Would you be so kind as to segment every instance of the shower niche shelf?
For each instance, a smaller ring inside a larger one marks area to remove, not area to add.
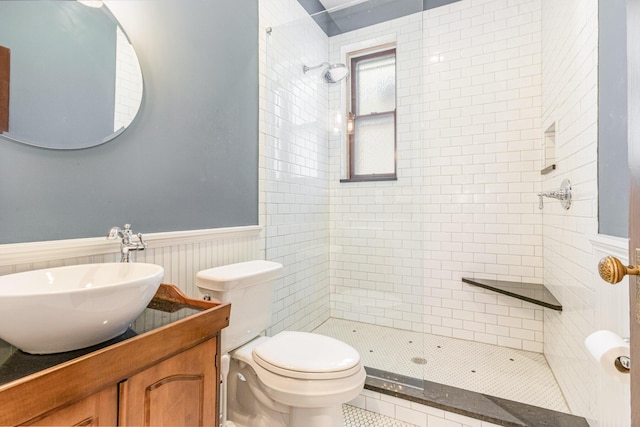
[[[517,282],[486,279],[476,279],[463,277],[462,282],[475,286],[490,290],[538,305],[562,312],[562,305],[544,285],[540,284]]]

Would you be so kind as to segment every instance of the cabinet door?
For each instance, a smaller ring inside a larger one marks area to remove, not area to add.
[[[120,384],[120,412],[119,424],[126,426],[216,426],[218,416],[215,412],[218,381],[217,369],[215,365],[216,355],[216,339],[212,339],[174,356],[135,375]]]
[[[118,403],[117,390],[116,384],[111,387],[107,388],[73,404],[61,408],[33,420],[23,425],[34,426],[115,426],[117,422]]]

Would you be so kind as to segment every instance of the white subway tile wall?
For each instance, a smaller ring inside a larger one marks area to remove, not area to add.
[[[422,15],[419,13],[332,37],[329,41],[331,62],[348,62],[347,55],[351,51],[379,46],[391,42],[396,44],[397,144],[397,181],[363,182],[339,182],[345,175],[345,136],[344,121],[331,124],[337,130],[330,134],[331,188],[331,316],[339,318],[416,331],[424,331],[424,307],[423,269],[424,261],[424,202],[421,184],[424,164],[421,116],[422,106]],[[347,109],[344,84],[330,87],[330,117],[343,117]]]
[[[540,145],[541,83],[541,1],[466,0],[330,38],[331,60],[342,63],[348,50],[396,39],[398,54],[398,183],[340,183],[344,137],[331,134],[331,266],[331,315],[338,317],[540,352],[543,348],[543,308],[461,283],[461,276],[541,283],[542,279],[542,215],[537,210],[537,192],[540,188],[541,149]],[[331,110],[345,111],[343,88],[330,89]]]
[[[262,79],[266,87],[261,97],[261,158],[264,165],[265,220],[266,258],[284,264],[283,277],[277,280],[274,303],[273,324],[268,333],[272,334],[287,329],[308,331],[313,329],[329,317],[329,220],[328,88],[319,78],[319,70],[303,73],[303,65],[314,66],[327,61],[328,38],[295,0],[278,0],[260,3],[261,30],[270,27],[272,31],[261,34],[263,57]]]
[[[139,109],[143,90],[142,79],[139,77],[141,72],[137,57],[128,40],[118,25],[116,32],[116,68],[115,91],[114,124],[114,132],[118,130],[122,127],[127,127],[133,120]]]
[[[629,388],[602,374],[601,369],[592,361],[585,350],[584,339],[598,329],[610,329],[623,336],[628,330],[628,318],[617,313],[627,311],[622,294],[626,293],[624,284],[615,290],[597,276],[597,262],[603,251],[593,249],[591,240],[597,237],[598,229],[597,173],[598,63],[598,0],[543,0],[542,31],[543,73],[542,131],[555,123],[556,171],[544,176],[542,186],[546,189],[557,188],[563,179],[570,178],[573,188],[573,202],[570,210],[564,211],[558,203],[545,203],[543,224],[544,248],[544,282],[564,305],[561,313],[546,311],[544,320],[545,354],[573,412],[585,416],[593,426],[629,426]],[[620,246],[622,255],[626,252],[626,239],[614,240],[614,245]]]

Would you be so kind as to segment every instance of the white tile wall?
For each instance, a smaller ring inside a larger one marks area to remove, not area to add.
[[[561,386],[572,411],[586,417],[592,426],[629,426],[629,388],[605,376],[586,353],[583,341],[591,333],[600,329],[610,329],[623,336],[628,330],[628,320],[618,314],[628,312],[623,298],[612,294],[625,293],[623,284],[616,291],[597,276],[597,259],[618,245],[620,254],[625,255],[627,242],[598,236],[597,197],[597,110],[598,0],[543,0],[542,16],[543,28],[542,53],[543,75],[542,129],[547,129],[551,124],[556,123],[556,155],[557,170],[543,178],[544,188],[556,188],[564,178],[571,179],[573,187],[573,203],[569,211],[563,211],[557,203],[546,203],[543,217],[544,259],[544,281],[563,304],[563,313],[545,312],[545,354]],[[608,240],[607,249],[592,249],[591,240]]]
[[[426,216],[426,256],[431,262],[425,269],[426,297],[433,309],[424,321],[435,333],[533,351],[542,351],[543,310],[539,307],[462,284],[459,277],[466,276],[506,280],[542,282],[542,264],[541,214],[536,210],[536,193],[539,183],[540,156],[539,137],[541,94],[541,4],[539,0],[514,2],[486,0],[460,2],[424,13],[425,60],[425,144],[427,148],[424,184],[429,211]]]
[[[302,73],[303,65],[313,66],[327,61],[328,38],[295,0],[260,1],[260,28],[272,27],[271,34],[261,34],[262,71],[261,78],[265,86],[261,95],[261,161],[263,165],[265,201],[266,258],[284,264],[284,275],[276,284],[273,325],[268,332],[275,333],[285,329],[312,330],[329,317],[329,245],[328,136],[328,86],[320,81],[318,72]]]
[[[131,123],[138,111],[143,90],[140,67],[134,51],[128,40],[118,25],[116,32],[117,39],[116,62],[115,98],[114,119],[114,131],[127,126]]]
[[[397,123],[397,181],[339,183],[340,178],[344,177],[344,156],[345,132],[344,125],[334,124],[337,131],[330,134],[331,152],[331,315],[335,317],[417,331],[423,331],[423,292],[422,282],[424,257],[423,242],[424,213],[423,192],[420,184],[424,163],[421,125],[422,95],[422,17],[419,13],[330,38],[330,62],[347,62],[346,55],[351,51],[392,42],[396,43]],[[344,103],[347,85],[333,85],[330,90],[330,108],[334,117],[347,111]]]
[[[398,183],[337,183],[341,175],[343,135],[331,135],[332,274],[332,316],[542,352],[543,332],[543,309],[460,283],[461,276],[542,282],[542,216],[537,210],[536,192],[540,189],[541,25],[541,1],[537,0],[513,2],[498,0],[466,0],[453,4],[330,38],[331,61],[343,61],[348,49],[395,38],[398,48],[399,123],[398,128]],[[340,88],[330,93],[333,104],[345,101]],[[346,107],[341,105],[331,110],[344,111]]]

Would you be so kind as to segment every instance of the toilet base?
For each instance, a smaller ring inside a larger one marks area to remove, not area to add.
[[[341,403],[325,407],[310,407],[312,408],[286,406],[275,402],[264,394],[259,384],[255,371],[245,364],[232,359],[228,379],[228,408],[227,412],[228,420],[234,423],[236,427],[343,427],[342,407]]]
[[[235,413],[233,422],[230,419],[225,427],[327,427],[342,427],[344,422],[343,419],[341,406],[333,408],[310,408],[306,410],[293,410],[289,417],[285,416],[279,419],[275,419],[263,415],[259,416]]]
[[[341,404],[340,406],[317,408],[292,408],[289,418],[289,427],[343,427],[343,418]]]
[[[227,413],[228,419],[235,424],[235,427],[287,427],[288,423],[288,413],[283,413],[268,407],[259,400],[251,391],[249,381],[253,382],[257,381],[254,373],[249,370],[239,370],[237,361],[232,360],[228,381],[228,406]]]

